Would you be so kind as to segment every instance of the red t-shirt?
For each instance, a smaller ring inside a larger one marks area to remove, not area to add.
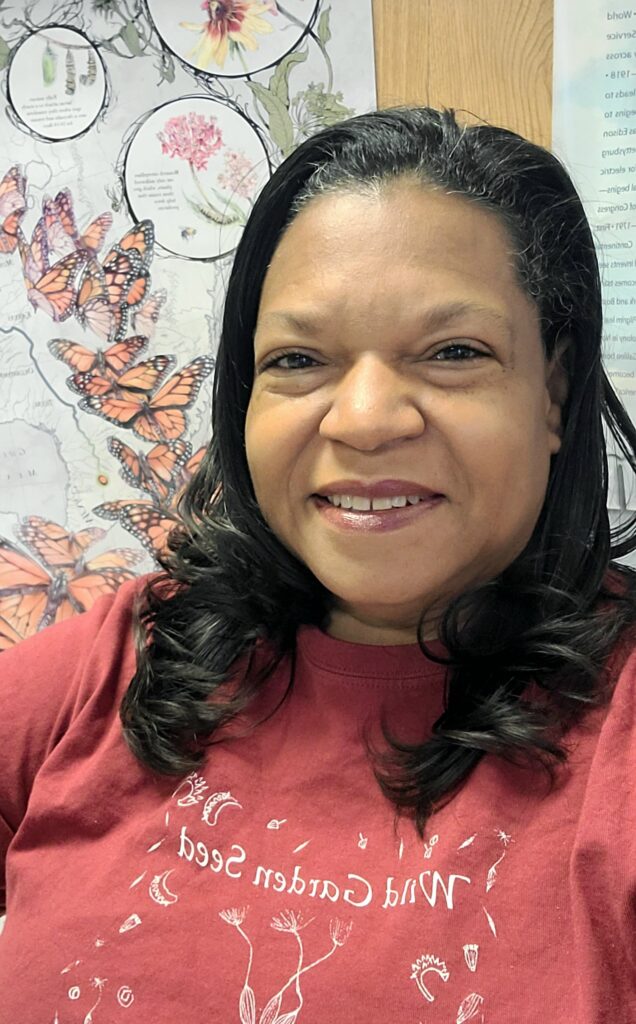
[[[441,711],[444,673],[414,646],[365,646],[337,640],[310,626],[299,629],[295,687],[271,718],[212,747],[201,769],[182,780],[155,776],[136,761],[123,740],[117,708],[136,665],[131,638],[131,603],[137,583],[130,583],[83,615],[49,629],[2,655],[0,846],[7,848],[8,919],[0,943],[0,1021],[4,1024],[363,1024],[374,1022],[525,1024],[632,1024],[636,1019],[636,801],[634,688],[636,655],[628,650],[610,707],[595,710],[569,735],[570,759],[557,788],[547,795],[542,776],[487,756],[454,799],[431,819],[424,843],[405,819],[397,823],[374,778],[361,734],[386,709],[391,727],[409,739],[425,735]],[[290,666],[285,663],[267,685],[265,703],[284,691]]]

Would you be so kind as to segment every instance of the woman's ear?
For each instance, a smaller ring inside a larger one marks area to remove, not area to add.
[[[561,439],[562,433],[562,410],[567,400],[569,393],[569,377],[568,360],[564,357],[572,341],[569,336],[558,341],[553,355],[546,368],[546,415],[548,428]]]

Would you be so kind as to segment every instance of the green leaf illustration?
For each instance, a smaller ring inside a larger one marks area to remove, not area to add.
[[[138,56],[142,53],[138,31],[132,21],[128,21],[122,28],[119,34],[132,56]]]
[[[255,97],[267,113],[268,119],[268,126],[272,139],[286,157],[293,149],[293,125],[286,106],[280,99],[260,83],[248,82],[249,87]]]
[[[269,85],[270,92],[279,98],[284,105],[288,107],[289,99],[288,81],[290,72],[295,65],[306,61],[307,57],[307,51],[290,53],[280,62],[270,80]]]
[[[329,25],[330,8],[327,8],[321,15],[318,22],[317,31],[318,37],[324,46],[331,38],[331,33]]]

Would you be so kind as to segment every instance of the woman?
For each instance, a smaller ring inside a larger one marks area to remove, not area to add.
[[[613,561],[636,547],[631,523],[610,539],[603,418],[633,466],[636,432],[601,369],[601,290],[591,232],[571,182],[556,158],[512,133],[484,125],[461,128],[450,111],[405,109],[358,116],[308,140],[277,170],[258,201],[239,245],[228,291],[215,383],[213,442],[182,503],[183,527],[162,574],[122,588],[90,612],[27,641],[0,662],[6,696],[3,816],[7,844],[8,912],[2,952],[2,1020],[273,1024],[328,1022],[632,1022],[636,1017],[634,958],[634,679],[635,573]]]

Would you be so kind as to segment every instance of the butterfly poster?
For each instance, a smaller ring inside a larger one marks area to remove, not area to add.
[[[0,327],[0,651],[48,625],[84,611],[129,578],[152,570],[178,523],[178,499],[201,465],[210,439],[212,390],[224,292],[235,249],[258,193],[280,162],[316,130],[376,106],[371,0],[245,0],[212,5],[159,0],[123,5],[103,0],[9,0],[1,6],[0,77],[5,102],[0,113],[0,295],[4,312]]]

